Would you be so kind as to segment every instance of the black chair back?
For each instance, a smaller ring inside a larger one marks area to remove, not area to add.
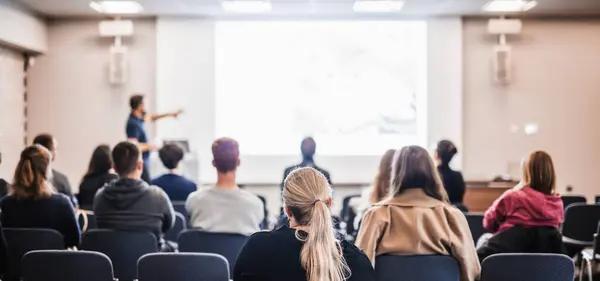
[[[144,255],[138,262],[138,281],[229,281],[229,267],[226,259],[220,255],[204,253],[158,253]]]
[[[11,280],[18,280],[22,275],[22,266],[21,262],[24,255],[30,251],[39,250],[61,250],[65,249],[63,236],[58,231],[50,229],[36,229],[14,228],[4,228],[3,230],[7,245],[8,266],[7,269],[6,279]]]
[[[342,207],[340,214],[340,217],[342,221],[346,221],[348,220],[349,212],[349,203],[352,198],[360,197],[362,195],[351,195],[343,198]]]
[[[85,232],[92,229],[97,229],[96,217],[92,211],[85,210],[81,210],[78,214],[78,219],[80,227],[82,232]]]
[[[106,255],[97,252],[77,251],[45,250],[39,251],[31,251],[24,256],[22,261],[23,269],[23,277],[25,281],[46,281],[50,280],[71,281],[114,281],[112,265],[110,260]]]
[[[587,203],[587,199],[583,196],[575,196],[563,195],[565,196],[561,196],[561,198],[563,202],[563,206],[565,210],[571,205],[577,203]]]
[[[152,233],[140,232],[117,231],[104,229],[91,230],[83,234],[81,249],[89,251],[93,251],[100,252],[106,255],[111,259],[114,269],[114,275],[121,281],[131,281],[136,279],[136,268],[138,259],[145,254],[158,252],[158,245],[156,237]]]
[[[165,239],[172,242],[177,242],[179,234],[185,230],[187,229],[187,220],[184,216],[184,215],[178,212],[174,212],[175,218],[175,220],[173,228],[168,231],[165,235]]]
[[[563,241],[569,244],[573,244],[583,246],[592,246],[594,241],[593,237],[596,232],[598,224],[600,221],[600,205],[587,205],[583,203],[576,203],[571,205],[566,209],[564,222],[562,228]]]
[[[409,256],[393,255],[382,255],[376,257],[375,266],[376,281],[460,281],[461,279],[459,264],[455,258],[451,256],[439,255],[413,255]]]
[[[267,202],[265,197],[261,195],[257,195],[258,198],[262,201],[263,205],[263,211],[264,217],[262,222],[261,223],[261,229],[268,229],[269,227],[268,218],[269,214],[267,206]]]
[[[189,219],[189,215],[185,206],[185,201],[173,201],[172,204],[173,207],[175,212],[178,212],[182,214],[186,219],[187,222]]]
[[[569,281],[574,281],[574,264],[572,259],[565,255],[559,254],[495,254],[485,259],[482,264],[481,281]]]
[[[233,271],[237,257],[243,246],[249,237],[239,234],[217,233],[204,232],[196,229],[192,230],[187,230],[180,234],[178,242],[180,252],[211,253],[220,255],[226,258],[229,264],[231,275]]]
[[[483,221],[484,217],[483,214],[475,214],[467,213],[469,214],[465,214],[469,227],[471,233],[473,238],[474,243],[476,244],[478,240],[486,231],[483,226]]]

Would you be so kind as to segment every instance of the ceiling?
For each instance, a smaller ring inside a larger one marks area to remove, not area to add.
[[[486,15],[480,8],[489,0],[406,0],[403,10],[392,15],[386,13],[385,17],[391,17],[453,16],[462,15],[469,16]],[[273,16],[286,16],[347,17],[356,15],[352,10],[353,0],[271,0],[273,11],[268,15]],[[143,15],[150,16],[226,16],[220,6],[220,0],[137,0],[144,8]],[[525,13],[526,15],[539,16],[600,16],[600,0],[537,0],[538,4],[535,8]],[[51,17],[78,16],[101,16],[89,7],[89,0],[15,0],[23,3],[30,8],[40,13]]]

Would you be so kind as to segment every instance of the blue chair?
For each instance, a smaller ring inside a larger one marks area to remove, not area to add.
[[[573,204],[580,203],[587,203],[587,199],[583,196],[577,196],[573,195],[569,196],[570,195],[563,195],[565,196],[561,196],[561,198],[563,202],[563,206],[565,210],[571,205]]]
[[[205,281],[229,281],[229,266],[227,260],[220,255],[203,253],[157,253],[145,255],[138,260],[138,281],[196,281],[200,280]]]
[[[174,212],[175,218],[175,222],[173,228],[169,230],[169,231],[165,233],[165,240],[176,243],[178,239],[179,234],[185,230],[187,229],[187,220],[184,216],[184,215],[178,212]]]
[[[408,256],[396,255],[381,255],[376,257],[375,266],[376,281],[460,281],[460,269],[457,261],[453,256],[439,255],[412,255]]]
[[[476,244],[478,240],[482,235],[486,233],[486,231],[483,226],[483,221],[484,217],[483,214],[477,214],[467,213],[469,214],[465,214],[473,239],[474,243]]]
[[[97,252],[77,251],[47,250],[41,250],[39,251],[31,251],[24,256],[22,260],[23,272],[23,277],[25,281],[46,281],[50,280],[73,281],[114,281],[112,265],[110,259],[105,255]]]
[[[239,253],[249,237],[240,234],[216,233],[205,232],[197,229],[193,229],[191,230],[187,230],[181,233],[178,240],[179,252],[206,253],[211,253],[220,255],[226,258],[229,264],[230,274],[233,275],[233,269]]]
[[[22,275],[22,259],[25,254],[31,251],[38,250],[61,250],[65,249],[63,236],[58,231],[50,229],[37,229],[15,228],[4,228],[3,231],[7,245],[7,250],[8,266],[6,276],[6,280],[19,280]]]
[[[496,254],[488,257],[483,261],[482,266],[481,281],[574,281],[574,264],[572,259],[565,255],[559,254],[529,254]]]
[[[82,250],[99,252],[105,254],[111,259],[114,269],[114,275],[121,281],[133,281],[136,277],[137,272],[136,267],[139,258],[146,254],[158,252],[158,243],[156,237],[152,234],[147,232],[119,231],[104,229],[86,231],[83,235],[81,247]]]

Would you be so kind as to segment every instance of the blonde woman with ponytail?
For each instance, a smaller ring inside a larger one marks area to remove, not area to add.
[[[290,222],[290,227],[283,227],[271,232],[260,232],[251,236],[239,255],[234,270],[234,281],[276,281],[280,280],[293,281],[375,281],[373,269],[367,257],[356,247],[345,241],[340,241],[335,238],[330,209],[332,202],[330,187],[325,176],[314,168],[298,168],[287,176],[284,182],[283,200],[285,212]]]

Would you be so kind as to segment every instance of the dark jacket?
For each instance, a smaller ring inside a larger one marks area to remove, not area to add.
[[[478,258],[481,262],[487,257],[494,254],[503,253],[551,253],[566,254],[566,250],[562,241],[562,236],[558,229],[550,226],[532,227],[524,227],[518,225],[498,233],[493,236],[485,243],[477,249]]]
[[[11,195],[4,198],[0,203],[0,207],[2,211],[1,220],[3,227],[8,228],[44,228],[56,230],[62,234],[64,238],[65,247],[74,247],[79,245],[80,241],[80,230],[74,209],[69,199],[64,194],[54,194],[49,197],[41,199],[19,199]]]
[[[186,201],[189,195],[193,192],[197,191],[197,185],[183,176],[171,173],[168,173],[152,180],[151,184],[159,187],[163,189],[170,199],[172,201]]]
[[[74,206],[77,206],[77,201],[73,194],[71,186],[69,181],[66,175],[58,171],[53,169],[52,172],[53,176],[52,174],[51,182],[57,192],[61,193],[67,196]]]
[[[80,184],[79,188],[79,192],[77,195],[78,202],[81,209],[88,210],[92,210],[93,206],[94,198],[97,191],[108,183],[118,179],[118,175],[111,173],[98,173],[84,176]]]
[[[156,237],[160,237],[167,231],[172,228],[174,221],[174,213],[172,205],[164,191],[159,188],[154,186],[150,186],[145,182],[141,180],[129,179],[118,179],[120,180],[114,181],[102,188],[96,193],[93,210],[96,217],[98,227],[101,228],[130,231],[145,231],[152,232]]]
[[[306,281],[306,273],[301,264],[300,256],[303,243],[296,238],[294,229],[284,227],[271,232],[259,232],[252,235],[242,249],[237,259],[234,269],[233,280],[238,281]],[[343,240],[341,244],[343,255],[351,271],[351,277],[346,281],[375,281],[375,276],[374,271],[370,262],[364,253],[353,245]]]
[[[452,170],[449,166],[445,165],[438,166],[438,171],[442,179],[443,184],[448,196],[449,200],[451,204],[462,204],[466,188],[466,185],[461,172],[456,171]]]

